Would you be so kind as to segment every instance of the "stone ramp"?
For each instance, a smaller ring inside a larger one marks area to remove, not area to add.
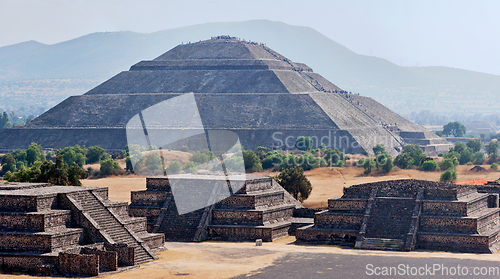
[[[381,198],[379,197],[375,199],[370,216],[367,223],[366,234],[367,238],[403,239],[406,239],[406,235],[409,231],[412,217],[413,210],[415,206],[415,200],[410,198]]]
[[[157,256],[147,248],[133,232],[125,227],[119,220],[118,217],[109,210],[96,195],[89,190],[85,190],[68,194],[72,199],[82,208],[83,215],[92,223],[96,224],[102,236],[107,239],[111,243],[122,243],[126,244],[130,247],[134,247],[134,260],[135,264],[141,263],[157,259]]]

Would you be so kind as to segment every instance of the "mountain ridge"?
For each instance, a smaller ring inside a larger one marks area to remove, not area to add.
[[[91,80],[89,86],[112,77],[122,71],[126,71],[132,65],[143,60],[150,60],[164,53],[182,42],[197,41],[224,34],[264,43],[271,48],[294,61],[304,63],[344,90],[358,92],[362,95],[371,97],[399,113],[427,109],[435,112],[472,114],[477,113],[494,113],[497,108],[491,105],[500,101],[500,76],[466,70],[440,66],[430,67],[402,67],[382,58],[357,54],[309,27],[288,25],[284,23],[264,20],[255,20],[242,22],[220,23],[208,23],[159,31],[147,34],[128,31],[93,33],[63,42],[47,45],[34,41],[30,41],[0,48],[0,106],[12,107],[9,97],[15,95],[15,90],[7,84],[14,82],[27,82],[35,80],[66,79]],[[48,106],[54,105],[61,101],[62,93],[52,94],[58,98],[47,96]],[[90,89],[78,87],[82,94]],[[484,96],[488,98],[486,102],[476,96]],[[71,87],[70,80],[66,86]],[[58,90],[55,85],[53,90]]]

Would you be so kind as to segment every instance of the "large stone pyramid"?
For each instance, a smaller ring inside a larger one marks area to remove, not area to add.
[[[110,151],[123,149],[126,144],[126,124],[134,115],[158,103],[186,93],[194,93],[203,125],[208,130],[230,130],[236,132],[245,148],[253,149],[259,146],[291,148],[299,136],[308,136],[332,148],[336,147],[347,153],[370,152],[374,145],[381,143],[394,155],[404,144],[419,143],[426,152],[448,152],[449,143],[423,128],[411,123],[372,99],[343,91],[304,64],[293,62],[262,44],[242,41],[232,37],[220,36],[204,41],[180,45],[151,61],[142,61],[132,66],[129,70],[120,73],[81,96],[72,96],[34,120],[25,126],[0,131],[0,152],[26,147],[32,142],[37,142],[45,148],[60,148],[77,144],[89,146],[98,145]],[[168,127],[156,127],[168,133]]]

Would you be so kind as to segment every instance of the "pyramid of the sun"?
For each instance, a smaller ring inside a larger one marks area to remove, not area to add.
[[[129,71],[121,72],[83,95],[70,97],[25,126],[0,131],[0,152],[26,147],[32,142],[37,142],[45,148],[60,148],[77,144],[89,146],[98,145],[110,151],[123,149],[126,144],[126,124],[134,115],[155,104],[186,93],[194,93],[204,128],[208,130],[230,130],[236,132],[245,148],[253,149],[259,146],[276,147],[293,146],[297,137],[307,136],[348,153],[370,151],[375,144],[383,143],[392,155],[405,144],[418,143],[428,152],[447,152],[449,144],[424,128],[411,123],[372,99],[345,92],[305,65],[291,61],[262,44],[241,41],[232,37],[220,36],[204,41],[180,45],[151,61],[142,61],[132,66]],[[164,127],[166,133],[169,127]]]

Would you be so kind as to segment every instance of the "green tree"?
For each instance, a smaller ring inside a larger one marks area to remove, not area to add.
[[[458,165],[458,161],[456,159],[448,158],[440,162],[439,167],[440,165],[441,170],[446,170],[450,168],[454,168],[456,164],[457,165]]]
[[[80,179],[84,179],[86,177],[87,173],[79,166],[75,164],[68,169],[68,184],[74,186],[80,186],[82,185],[80,181]]]
[[[192,162],[199,164],[203,164],[213,159],[214,159],[214,155],[207,149],[204,149],[197,152],[193,153],[193,155],[188,159]]]
[[[329,167],[336,166],[343,166],[344,164],[345,157],[343,152],[340,152],[337,148],[333,149],[329,148],[325,150],[324,149],[324,153],[321,159],[320,165],[325,166],[331,166]]]
[[[372,170],[372,169],[375,165],[375,163],[373,159],[372,158],[368,158],[363,160],[363,164],[364,172],[365,174],[369,174]]]
[[[259,146],[255,152],[258,156],[260,160],[263,160],[266,156],[269,151],[269,149],[265,147]]]
[[[412,160],[410,165],[421,166],[426,157],[421,147],[417,144],[409,144],[408,146],[407,144],[403,150],[402,154],[409,154]]]
[[[467,147],[471,148],[472,149],[474,153],[480,151],[482,147],[482,143],[480,139],[470,139],[467,143]]]
[[[484,153],[480,152],[475,152],[472,156],[473,163],[476,165],[482,165],[485,159]]]
[[[197,173],[198,171],[198,164],[197,164],[194,162],[190,162],[186,163],[183,167],[183,170],[188,173]]]
[[[498,150],[500,145],[498,141],[497,140],[493,140],[486,144],[485,147],[487,153],[490,158],[494,158],[498,157],[499,153],[499,151]]]
[[[35,143],[31,143],[26,152],[26,160],[28,164],[28,166],[32,166],[35,161],[41,161],[41,162],[45,161],[45,157],[42,152],[42,147],[39,145]]]
[[[86,158],[87,164],[92,164],[98,162],[102,160],[105,160],[110,158],[110,155],[107,153],[105,151],[102,147],[98,146],[91,146],[93,147],[89,147],[86,154]]]
[[[243,150],[243,156],[245,168],[245,170],[247,170],[251,172],[253,171],[257,171],[262,170],[262,168],[259,157],[257,155],[254,151],[248,150]]]
[[[166,171],[167,171],[167,174],[174,174],[179,173],[182,169],[182,164],[178,161],[171,161],[169,165]]]
[[[154,152],[147,155],[143,158],[145,167],[149,170],[152,171],[162,170],[163,167],[162,162],[160,155],[156,152]]]
[[[180,150],[180,151],[185,152],[189,152],[189,147],[187,145],[183,145]]]
[[[56,158],[56,163],[49,161],[42,162],[38,161],[35,162],[32,167],[28,168],[23,165],[17,172],[6,174],[8,181],[25,182],[46,182],[63,186],[70,185],[77,186],[81,185],[80,180],[85,177],[85,173],[79,166],[75,165],[68,169],[68,165],[64,161],[63,156],[59,155]]]
[[[268,153],[265,158],[261,161],[263,169],[267,169],[274,168],[279,166],[283,163],[284,159],[284,155],[282,154],[280,154],[276,151],[271,151],[273,152],[268,152]]]
[[[472,149],[471,148],[467,148],[460,153],[459,162],[462,165],[467,164],[467,163],[472,161],[473,159],[473,154],[474,154]]]
[[[406,153],[402,153],[397,156],[396,157],[393,164],[402,169],[406,169],[410,167],[413,163],[413,159],[410,154]]]
[[[427,160],[421,166],[424,171],[435,171],[437,168],[437,163],[433,160]]]
[[[3,114],[0,114],[0,129],[7,128],[8,128],[12,127],[12,123],[10,122],[9,117],[6,111],[4,111]]]
[[[450,168],[446,170],[441,174],[440,179],[441,182],[451,183],[456,181],[457,177],[457,173],[456,172],[453,168]]]
[[[57,154],[63,156],[64,161],[71,167],[74,163],[75,164],[81,167],[85,164],[85,154],[87,153],[87,149],[85,148],[80,147],[79,145],[75,145],[74,147],[66,147],[57,151]]]
[[[118,174],[118,173],[121,169],[118,163],[112,159],[107,159],[100,161],[100,174],[103,176],[114,175]]]
[[[464,136],[466,132],[466,127],[457,121],[453,122],[450,122],[447,124],[443,126],[443,133],[445,136],[449,136],[460,137]]]
[[[450,152],[456,151],[459,155],[460,154],[465,150],[466,150],[466,145],[464,143],[460,142],[456,142],[454,146],[454,148],[450,149]]]
[[[298,138],[297,138],[295,143],[295,147],[300,150],[307,151],[311,150],[313,145],[313,140],[310,138],[306,136],[302,136]]]
[[[385,152],[386,152],[385,147],[383,144],[378,144],[376,145],[372,148],[375,155],[381,154]]]
[[[130,156],[127,156],[126,159],[126,171],[129,173],[133,173],[134,171],[133,172],[133,167],[132,162]]]
[[[492,170],[498,170],[498,164],[496,163],[492,163],[490,167]]]
[[[386,173],[388,173],[393,170],[394,165],[393,164],[393,159],[387,152],[383,151],[384,152],[380,153],[377,155],[375,160],[377,168],[385,172]]]
[[[284,170],[274,179],[286,190],[296,199],[301,202],[302,202],[308,198],[312,190],[312,186],[310,182],[304,174],[304,170],[299,167],[295,167]]]

